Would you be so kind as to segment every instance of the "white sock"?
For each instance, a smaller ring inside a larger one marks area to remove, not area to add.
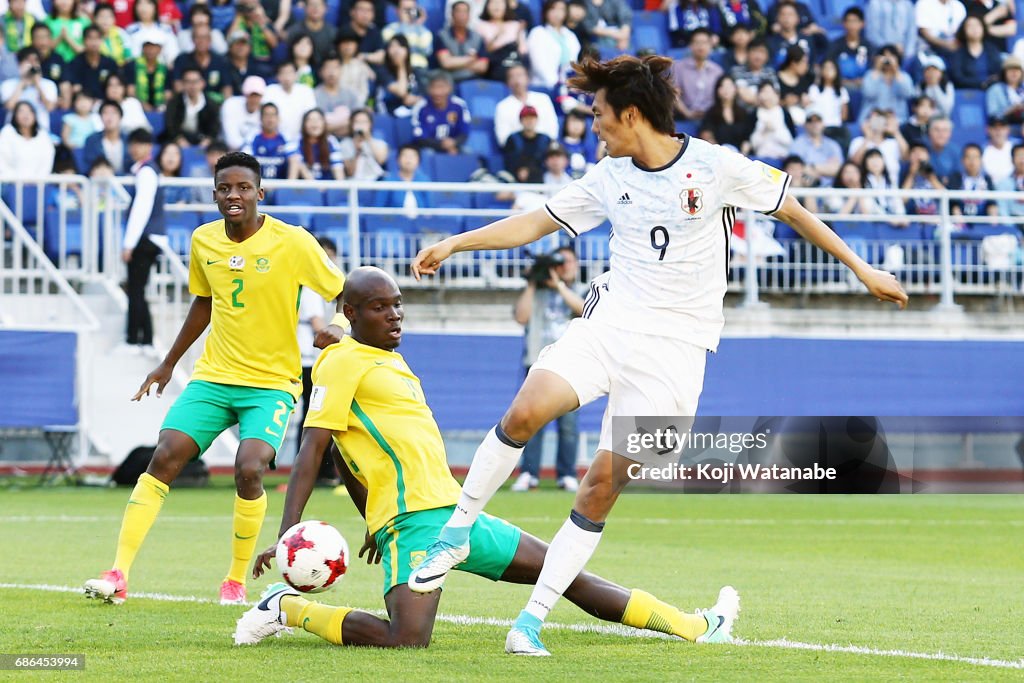
[[[524,611],[543,621],[559,598],[583,569],[595,551],[602,534],[604,523],[595,523],[580,515],[574,510],[550,543],[538,581]]]
[[[501,426],[496,426],[487,434],[475,453],[471,466],[462,488],[462,492],[456,508],[445,527],[451,529],[472,527],[480,513],[493,495],[507,479],[520,461],[524,444],[513,441],[502,432],[498,434]]]

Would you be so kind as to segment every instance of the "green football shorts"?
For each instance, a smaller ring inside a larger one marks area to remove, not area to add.
[[[167,413],[161,429],[173,429],[184,433],[191,437],[199,447],[199,457],[205,452],[219,434],[237,423],[239,427],[240,439],[259,439],[271,445],[276,453],[283,442],[295,400],[290,393],[280,390],[229,385],[198,380],[192,380]]]
[[[383,592],[385,596],[395,586],[407,583],[410,573],[424,559],[428,547],[435,541],[454,510],[453,506],[404,513],[395,517],[375,534],[375,540],[382,556],[381,565],[384,571]],[[520,541],[521,529],[507,522],[482,512],[470,532],[470,554],[466,561],[455,568],[495,581],[499,580],[513,559]]]

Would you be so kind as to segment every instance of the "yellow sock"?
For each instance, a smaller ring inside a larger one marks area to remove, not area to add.
[[[281,599],[281,607],[285,614],[288,627],[300,627],[335,645],[342,645],[342,624],[345,618],[352,610],[351,608],[325,605],[307,600],[299,596],[287,596]]]
[[[641,629],[647,629],[675,635],[693,642],[706,631],[708,623],[702,614],[685,614],[677,608],[661,601],[650,594],[639,590],[633,590],[621,620],[622,624]]]
[[[116,555],[113,567],[122,571],[126,579],[136,555],[159,513],[169,489],[167,485],[147,473],[143,473],[138,480],[126,507],[119,535]]]
[[[246,577],[249,563],[253,556],[267,508],[267,496],[265,490],[258,499],[248,500],[241,498],[236,494],[234,506],[232,549],[232,560],[226,580],[232,580],[245,585]]]

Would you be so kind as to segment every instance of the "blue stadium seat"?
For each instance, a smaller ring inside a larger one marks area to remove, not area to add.
[[[415,223],[419,232],[432,232],[452,234],[457,234],[463,232],[464,222],[463,217],[458,215],[435,215],[431,216],[423,216],[416,219]]]
[[[647,24],[636,24],[634,21],[634,30],[632,36],[632,43],[631,52],[645,48],[653,49],[657,54],[664,54],[667,50],[669,46],[669,42],[666,30],[664,28]]]
[[[300,189],[284,188],[275,191],[276,212],[282,215],[287,222],[308,227],[312,223],[312,212],[291,209],[288,207],[305,206],[324,206],[323,194],[320,190],[304,188]]]
[[[426,169],[428,176],[437,182],[461,182],[468,181],[473,172],[480,168],[479,156],[472,154],[458,154],[454,155],[438,154],[430,158]]]
[[[862,222],[845,222],[837,221],[832,224],[833,230],[840,236],[844,238],[859,238],[865,240],[874,240],[878,238],[878,226],[876,223]]]
[[[347,230],[349,217],[348,212],[344,213],[321,213],[313,214],[308,227],[310,231],[316,234],[322,234],[331,233],[340,230]],[[328,202],[328,206],[338,206],[329,202]]]
[[[466,102],[470,112],[474,118],[481,117],[492,117],[498,103],[508,95],[508,89],[503,83],[481,79],[470,79],[460,83],[458,87],[460,95]]]
[[[676,129],[677,133],[684,133],[691,136],[696,136],[699,128],[699,123],[696,121],[676,121]]]
[[[512,205],[512,201],[503,201],[497,199],[496,194],[490,193],[473,193],[473,207],[479,209],[510,209]]]
[[[500,160],[501,153],[498,148],[492,127],[490,130],[472,128],[467,139],[466,147],[476,153],[489,159],[497,156]]]
[[[398,147],[411,143],[413,139],[413,128],[411,119],[408,117],[399,117],[394,119],[395,129],[395,139],[394,144]]]
[[[953,110],[954,123],[958,132],[957,138],[961,129],[971,128],[984,129],[986,121],[985,112],[985,92],[980,90],[962,89],[957,91],[956,98],[956,105]]]
[[[848,89],[849,99],[848,107],[849,113],[849,120],[854,121],[858,120],[863,99],[863,95],[861,90],[857,88]]]
[[[63,117],[69,110],[57,108],[50,112],[49,125],[51,133],[58,136],[62,136],[63,124]]]
[[[447,191],[445,192],[434,192],[432,198],[433,206],[440,208],[454,207],[465,208],[472,208],[473,195],[477,193]]]
[[[22,205],[19,217],[26,227],[34,227],[38,221],[38,201],[39,197],[38,186],[34,185],[23,185],[20,192]],[[17,203],[19,194],[17,186],[13,184],[5,184],[0,195],[13,212],[17,213],[18,209]]]
[[[395,144],[395,138],[394,117],[386,113],[379,113],[374,115],[373,131],[375,135],[383,140],[393,147]]]
[[[158,136],[164,131],[165,115],[163,111],[150,111],[146,113],[146,117],[152,128],[154,136]]]
[[[182,176],[193,176],[197,175],[204,176],[208,175],[207,165],[203,148],[196,146],[187,146],[182,148]],[[201,169],[201,173],[196,172]]]
[[[79,148],[72,150],[72,155],[77,171],[81,174],[87,174],[89,169],[86,166],[86,161],[84,148]]]
[[[914,223],[908,226],[897,226],[887,223],[876,223],[877,239],[888,241],[914,241],[922,239],[922,232],[920,224]]]
[[[416,248],[416,240],[410,240],[409,235],[413,230],[406,230],[404,224],[402,228],[376,227],[372,230],[364,232],[364,245],[369,246],[368,253],[362,255],[371,259],[398,258],[408,258],[415,254]],[[378,219],[385,217],[375,216],[371,219],[379,224]],[[403,219],[410,227],[413,223],[407,219]]]
[[[327,0],[326,5],[326,9],[325,22],[331,26],[338,26],[341,14],[341,0]],[[346,3],[347,6],[350,3]]]
[[[60,208],[52,206],[45,209],[43,246],[46,254],[52,261],[56,262],[60,255]],[[64,253],[68,255],[82,253],[82,216],[81,211],[67,211],[65,217],[65,238]]]

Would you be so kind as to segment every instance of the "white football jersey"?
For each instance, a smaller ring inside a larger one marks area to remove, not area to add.
[[[771,214],[781,207],[790,183],[790,175],[730,150],[686,135],[674,160],[662,168],[647,170],[638,167],[630,157],[604,158],[582,178],[562,189],[544,205],[549,215],[574,237],[610,220],[612,228],[610,243],[610,270],[592,281],[582,316],[643,333],[679,338],[713,351],[717,349],[724,320],[723,300],[727,287],[730,241],[737,207]]]

